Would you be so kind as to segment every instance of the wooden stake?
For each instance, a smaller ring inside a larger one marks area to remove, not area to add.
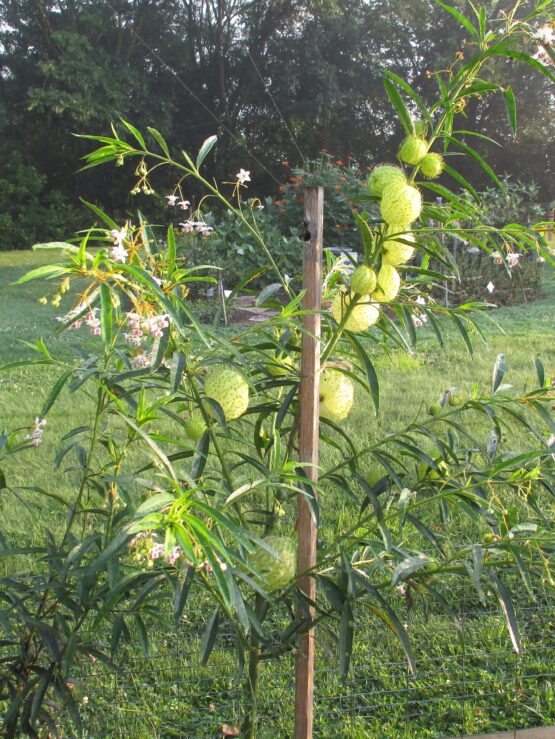
[[[319,403],[320,337],[320,316],[322,281],[321,277],[322,263],[324,195],[323,187],[310,187],[305,189],[305,239],[303,257],[303,288],[305,292],[303,308],[313,312],[303,316],[304,333],[302,339],[301,372],[299,396],[299,408],[300,462],[310,465],[305,468],[306,476],[315,483],[318,478]],[[295,739],[311,739],[313,732],[314,654],[314,629],[311,630],[300,638],[296,666],[295,717]],[[316,563],[317,527],[305,494],[298,494],[298,518],[297,522],[298,544],[298,573],[313,569]],[[316,595],[316,581],[314,577],[304,576],[299,579],[299,588],[314,602]],[[306,618],[306,613],[301,611],[298,615],[302,618]],[[311,618],[315,616],[310,608]]]

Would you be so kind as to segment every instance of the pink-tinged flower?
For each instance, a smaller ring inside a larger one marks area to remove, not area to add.
[[[495,288],[494,284],[490,281],[486,286],[486,288],[490,294],[493,293],[493,292]]]
[[[161,543],[154,543],[149,553],[149,559],[154,560],[161,559],[164,555],[164,545]]]
[[[178,205],[178,207],[182,210],[186,210],[188,209],[190,205],[190,201],[186,200],[181,200],[177,203]]]
[[[168,205],[173,207],[176,203],[178,200],[178,196],[171,194],[173,195],[169,195],[165,196],[168,202]]]
[[[236,174],[237,182],[242,185],[243,185],[247,182],[251,181],[250,175],[250,171],[244,170],[242,167],[237,175]]]
[[[152,364],[153,360],[153,355],[149,353],[143,352],[131,358],[130,363],[132,368],[144,368],[148,367]]]
[[[183,555],[183,550],[178,546],[174,546],[168,555],[166,561],[169,565],[173,566],[179,558],[180,559]]]
[[[111,259],[117,262],[125,263],[127,261],[128,253],[122,244],[116,244],[111,250],[110,255]]]
[[[507,261],[509,269],[511,269],[517,266],[522,255],[520,253],[516,253],[512,252],[507,255]]]
[[[501,255],[498,251],[494,251],[496,252],[492,252],[490,256],[492,257],[495,265],[500,265],[503,263],[503,259]]]
[[[195,230],[193,221],[187,220],[186,222],[180,223],[179,224],[182,233],[191,233]]]
[[[123,242],[127,236],[127,227],[125,224],[120,230],[114,229],[110,231],[110,236],[116,246],[122,246]]]

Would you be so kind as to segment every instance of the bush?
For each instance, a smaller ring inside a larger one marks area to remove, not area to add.
[[[7,159],[0,180],[0,232],[2,236],[0,243],[0,250],[27,249],[35,242],[60,239],[70,231],[76,230],[79,225],[79,211],[69,204],[61,192],[47,189],[47,178],[39,173],[34,167],[25,164],[20,152],[12,152]]]
[[[494,250],[489,254],[476,246],[453,246],[453,256],[461,278],[453,285],[451,299],[456,305],[477,299],[500,305],[508,305],[536,299],[541,292],[542,258],[532,251],[527,253],[516,250],[506,242],[501,242],[498,250]],[[518,223],[530,227],[542,219],[544,215],[542,207],[538,203],[539,191],[536,185],[511,180],[508,175],[501,179],[504,189],[490,187],[478,193],[478,205],[485,225],[496,229],[507,223]]]
[[[481,300],[499,305],[510,305],[516,303],[527,302],[538,298],[541,290],[542,264],[541,259],[535,254],[531,253],[515,255],[510,263],[498,253],[488,254],[475,247],[467,247],[459,250],[455,257],[460,274],[460,281],[455,283],[453,300],[457,305],[473,300]]]

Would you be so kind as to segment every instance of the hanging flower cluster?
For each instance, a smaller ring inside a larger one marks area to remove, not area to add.
[[[126,342],[138,347],[142,344],[143,340],[150,335],[157,339],[163,337],[163,330],[170,325],[170,318],[168,314],[162,314],[156,315],[146,318],[138,313],[130,311],[126,313],[127,325],[130,330],[124,336]]]
[[[47,420],[36,417],[34,422],[34,426],[29,434],[25,438],[29,441],[31,445],[36,447],[40,445],[43,439],[44,428],[47,424]]]

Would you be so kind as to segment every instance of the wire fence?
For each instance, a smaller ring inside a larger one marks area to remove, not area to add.
[[[337,644],[324,628],[318,630],[315,684],[315,736],[357,739],[417,739],[461,736],[555,724],[555,605],[541,605],[518,610],[523,653],[515,654],[500,611],[476,610],[459,613],[456,622],[444,616],[408,611],[405,621],[416,657],[418,672],[413,678],[396,637],[365,612],[358,613],[351,674],[345,682],[340,677]],[[153,636],[148,658],[135,646],[127,645],[119,655],[117,671],[95,661],[85,668],[73,690],[82,707],[86,737],[176,737],[192,739],[233,735],[243,720],[244,677],[239,676],[232,630],[221,629],[208,664],[202,667],[199,656],[202,634],[210,613],[191,613],[179,628]],[[261,664],[258,738],[292,737],[294,701],[294,654]],[[72,736],[67,723],[63,736]]]

